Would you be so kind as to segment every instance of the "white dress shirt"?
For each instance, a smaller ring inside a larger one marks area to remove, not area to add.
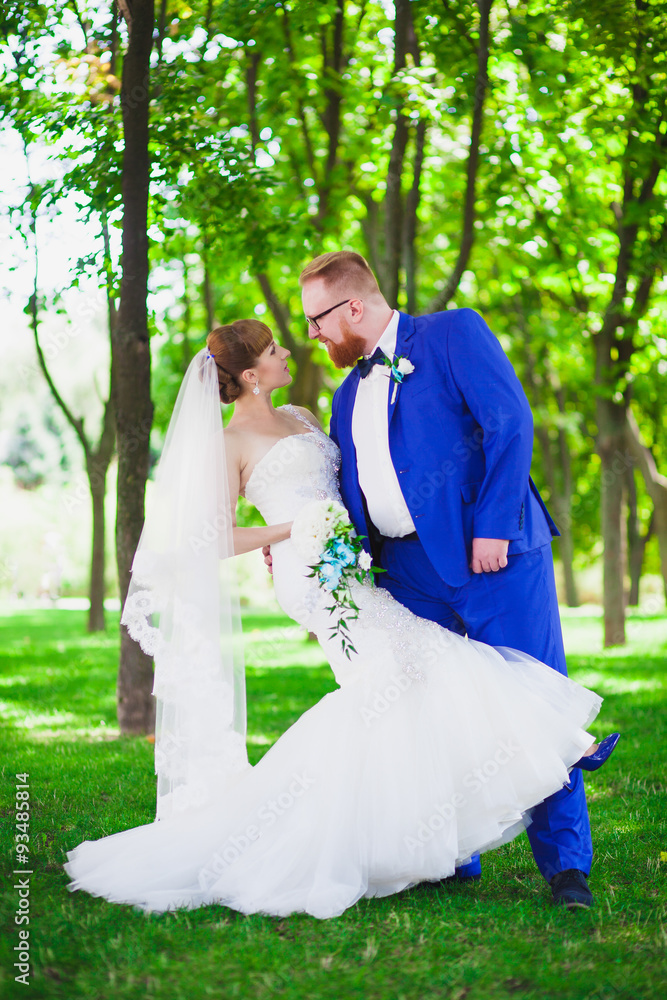
[[[416,530],[402,493],[390,454],[388,436],[388,411],[389,389],[393,384],[388,366],[375,364],[365,379],[360,379],[354,406],[352,421],[352,436],[356,451],[359,483],[366,499],[370,518],[381,534],[390,537],[402,537]],[[399,314],[395,309],[373,352],[379,348],[392,360],[395,353]]]

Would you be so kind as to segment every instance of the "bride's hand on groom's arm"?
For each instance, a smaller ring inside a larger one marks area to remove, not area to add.
[[[270,573],[273,573],[272,563],[271,546],[270,544],[265,544],[262,549],[262,553],[264,557],[264,561]],[[288,522],[285,524],[278,527],[281,529],[281,539],[290,537],[293,522]],[[283,529],[287,529],[283,535]]]
[[[508,540],[485,538],[474,538],[472,545],[472,557],[471,568],[474,573],[495,572],[507,566],[507,553],[509,544]]]
[[[267,566],[269,572],[272,574],[272,558],[271,554],[270,545],[265,545],[262,549],[262,553],[264,557],[264,561]]]

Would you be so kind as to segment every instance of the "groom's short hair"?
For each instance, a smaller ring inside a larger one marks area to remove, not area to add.
[[[356,293],[371,294],[381,294],[374,274],[364,257],[357,253],[350,251],[336,251],[323,254],[310,262],[302,271],[299,278],[299,283],[302,288],[309,280],[317,278],[323,280],[327,288],[338,288],[343,292],[351,291]]]

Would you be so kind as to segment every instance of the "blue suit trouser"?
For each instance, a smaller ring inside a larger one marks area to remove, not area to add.
[[[563,674],[567,674],[550,545],[508,557],[508,566],[496,572],[476,574],[463,586],[453,588],[442,580],[428,558],[419,540],[383,539],[381,562],[385,571],[376,578],[397,600],[416,614],[458,633],[491,645],[511,647],[530,654]],[[532,810],[532,820],[527,833],[538,868],[548,882],[559,871],[575,868],[589,874],[592,860],[592,843],[582,772],[574,768],[569,783]],[[480,871],[477,858],[461,870],[462,875]]]

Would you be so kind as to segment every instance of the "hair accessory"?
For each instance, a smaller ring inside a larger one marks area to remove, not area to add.
[[[215,360],[215,357],[207,348],[206,359],[211,359]]]

